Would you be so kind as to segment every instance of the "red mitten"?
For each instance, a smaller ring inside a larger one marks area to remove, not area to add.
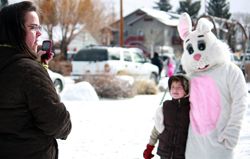
[[[154,154],[153,156],[152,152],[154,148],[154,146],[147,144],[147,146],[143,153],[143,157],[146,159],[150,159],[153,158]]]

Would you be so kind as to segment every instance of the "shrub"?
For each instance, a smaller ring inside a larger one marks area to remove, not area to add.
[[[158,88],[154,81],[148,80],[137,80],[136,82],[135,80],[134,86],[136,90],[137,94],[157,94],[158,90]]]
[[[75,82],[85,81],[89,82],[95,89],[95,90],[99,97],[104,98],[118,99],[123,98],[129,98],[133,97],[138,94],[142,95],[143,94],[157,94],[158,92],[158,88],[154,81],[148,80],[137,80],[132,84],[131,85],[131,81],[122,79],[123,78],[117,78],[116,76],[112,75],[103,74],[101,75],[88,75],[82,76],[82,78]]]
[[[131,75],[125,70],[121,70],[117,72],[117,75]]]
[[[134,97],[136,94],[136,92],[133,86],[127,81],[116,77],[112,75],[107,75],[103,74],[101,75],[91,75],[83,76],[80,81],[84,80],[85,81],[89,82],[95,89],[99,97],[104,98],[113,98],[111,99],[127,98]]]

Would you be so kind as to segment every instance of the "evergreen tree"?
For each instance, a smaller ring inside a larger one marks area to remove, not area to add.
[[[217,17],[229,19],[231,15],[231,13],[229,13],[230,6],[229,2],[225,2],[228,0],[210,0],[208,3],[208,5],[206,7],[208,15],[215,16]]]
[[[160,0],[160,1],[155,3],[158,5],[154,8],[160,9],[159,10],[168,12],[169,11],[172,9],[172,5],[170,5],[169,0]]]
[[[8,0],[0,0],[0,10],[3,6],[8,5]]]
[[[188,0],[184,1],[180,1],[179,3],[180,7],[177,10],[177,11],[179,14],[185,12],[186,12],[193,18],[197,18],[198,13],[201,7],[201,3],[200,1],[196,1],[192,3],[192,0]]]

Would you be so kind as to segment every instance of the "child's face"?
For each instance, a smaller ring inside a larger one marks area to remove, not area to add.
[[[177,82],[173,81],[171,85],[170,92],[171,97],[174,99],[178,99],[184,97],[186,94],[182,85],[181,82]]]

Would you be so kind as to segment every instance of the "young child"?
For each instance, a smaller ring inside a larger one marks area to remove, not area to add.
[[[190,108],[189,95],[189,80],[182,75],[175,75],[169,78],[168,85],[170,93],[172,100],[168,100],[164,101],[163,106],[158,109],[156,113],[155,120],[155,125],[153,129],[151,134],[149,144],[148,142],[147,147],[144,151],[143,155],[145,159],[150,159],[154,156],[152,152],[158,139],[159,141],[157,153],[162,159],[185,159],[185,150],[188,132],[189,122],[189,112]]]

